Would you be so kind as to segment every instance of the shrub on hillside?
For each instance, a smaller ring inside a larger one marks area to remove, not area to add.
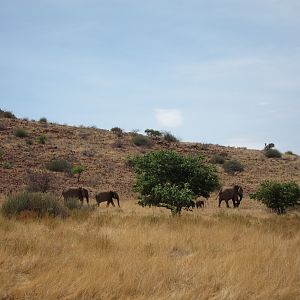
[[[26,180],[27,182],[27,191],[32,192],[40,192],[44,193],[48,191],[50,187],[51,182],[53,178],[52,177],[49,173],[41,171],[28,171]]]
[[[11,112],[9,111],[1,110],[0,108],[0,118],[7,118],[16,119],[15,115]]]
[[[39,136],[37,138],[37,143],[40,144],[45,144],[47,140],[47,136],[43,135]]]
[[[21,192],[17,194],[9,196],[4,202],[1,209],[3,214],[8,217],[20,214],[21,212],[28,211],[34,212],[38,216],[50,215],[51,216],[59,216],[63,217],[67,216],[67,211],[53,195],[40,193]]]
[[[147,136],[152,137],[158,137],[162,136],[162,132],[157,130],[151,129],[146,129],[145,132]]]
[[[16,137],[18,137],[23,138],[28,136],[28,134],[26,130],[22,128],[18,128],[14,131],[16,132],[14,133]]]
[[[264,153],[267,158],[281,158],[282,155],[281,152],[276,149],[270,148],[272,149],[265,150]]]
[[[111,132],[113,132],[115,134],[119,137],[121,137],[123,133],[123,130],[121,128],[117,127],[113,127],[112,129],[111,127]]]
[[[300,204],[300,190],[299,185],[295,182],[280,183],[272,181],[264,181],[256,192],[252,194],[250,194],[250,198],[261,202],[269,208],[278,214],[285,214],[287,207],[293,207],[298,204]]]
[[[235,160],[230,160],[228,161],[227,161],[223,164],[223,168],[226,173],[230,174],[234,174],[236,172],[240,172],[244,171],[244,167],[239,161]]]
[[[216,154],[212,156],[210,160],[210,163],[215,164],[224,164],[225,160],[224,156],[223,156],[220,154]]]
[[[164,132],[163,135],[164,140],[171,143],[172,142],[177,142],[179,141],[172,133],[168,132]]]
[[[150,138],[141,134],[137,134],[132,137],[132,142],[137,146],[151,146],[153,142],[152,141]]]
[[[291,155],[298,156],[296,154],[291,151],[286,151],[285,154],[287,155]]]
[[[59,160],[53,160],[49,162],[46,164],[46,168],[51,171],[58,172],[71,172],[71,164],[65,160],[61,159],[57,159]]]
[[[39,119],[39,122],[42,123],[47,123],[47,118],[43,117]]]

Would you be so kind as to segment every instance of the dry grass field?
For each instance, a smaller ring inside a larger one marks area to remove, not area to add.
[[[7,219],[0,215],[0,299],[300,299],[300,216],[294,213],[279,217],[268,212],[263,208],[246,199],[243,206],[237,209],[216,208],[216,203],[210,203],[207,208],[184,213],[181,217],[171,217],[165,209],[139,207],[132,201],[123,202],[121,208],[108,208],[104,206],[91,211],[86,209],[75,212],[67,219],[51,218],[33,219],[27,213],[17,219]]]
[[[26,185],[26,171],[46,171],[45,164],[53,159],[64,159],[75,165],[82,165],[86,168],[80,183],[91,191],[91,208],[84,206],[81,210],[73,211],[70,217],[64,219],[47,217],[39,219],[27,212],[16,218],[8,219],[0,214],[0,299],[216,299],[300,299],[300,210],[289,211],[285,216],[278,216],[268,211],[261,205],[249,199],[249,193],[254,191],[264,179],[271,179],[280,181],[293,180],[300,184],[300,158],[296,155],[285,155],[280,159],[267,159],[261,151],[197,143],[168,143],[157,139],[151,147],[137,147],[132,142],[130,133],[119,137],[107,130],[66,126],[22,120],[1,119],[0,142],[0,206],[8,193],[22,190]],[[232,175],[226,174],[220,165],[216,166],[222,184],[238,184],[243,186],[245,193],[241,206],[236,209],[217,208],[216,195],[212,195],[205,208],[183,213],[181,217],[171,217],[168,210],[156,208],[142,208],[135,204],[136,196],[132,191],[134,175],[126,163],[126,157],[168,148],[182,154],[203,154],[207,161],[214,155],[222,152],[227,154],[228,158],[240,161],[246,167],[243,172]],[[92,209],[95,204],[95,191],[118,190],[121,208],[106,208],[104,203],[100,208]],[[50,192],[59,195],[64,187],[76,184],[76,179],[64,173],[49,173],[52,177]],[[23,128],[29,133],[26,139],[15,137],[14,130],[19,127]],[[35,142],[39,135],[46,135],[48,139],[45,145]]]

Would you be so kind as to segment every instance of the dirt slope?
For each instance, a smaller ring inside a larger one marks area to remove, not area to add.
[[[26,171],[31,170],[45,170],[45,164],[53,159],[65,159],[75,165],[84,165],[86,169],[81,180],[81,185],[88,187],[92,192],[113,189],[118,191],[123,199],[135,197],[131,190],[134,179],[134,175],[126,163],[126,157],[163,149],[171,149],[181,153],[202,153],[208,161],[212,155],[222,152],[226,152],[229,158],[239,160],[245,167],[245,172],[233,175],[229,175],[224,172],[221,166],[217,166],[218,172],[223,184],[230,184],[237,183],[242,185],[247,193],[254,191],[261,181],[267,179],[273,179],[282,181],[289,180],[294,180],[300,184],[300,158],[294,155],[285,155],[280,159],[267,159],[261,151],[197,143],[170,143],[160,140],[156,140],[152,147],[137,147],[131,141],[132,137],[129,133],[119,137],[110,131],[92,128],[76,127],[16,119],[8,119],[2,118],[0,126],[0,194],[4,194],[24,188],[26,184]],[[59,195],[64,187],[76,184],[76,179],[66,174],[52,171],[53,178],[50,189]],[[17,138],[13,132],[19,127],[24,128],[29,134],[28,138]],[[38,144],[36,140],[39,135],[46,135],[48,139],[45,145]],[[31,145],[25,141],[29,139],[33,141]]]

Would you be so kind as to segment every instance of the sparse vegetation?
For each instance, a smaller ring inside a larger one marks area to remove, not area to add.
[[[51,182],[53,181],[53,177],[48,172],[40,171],[28,171],[26,180],[27,182],[27,191],[32,192],[40,192],[44,193],[48,191],[50,187]]]
[[[224,164],[225,160],[224,156],[220,154],[215,154],[215,156],[214,154],[210,160],[210,163],[215,164]]]
[[[111,127],[111,132],[112,132],[118,136],[119,137],[121,137],[123,134],[123,130],[121,128],[117,127],[113,127],[112,129]]]
[[[70,172],[71,170],[71,164],[65,160],[61,159],[56,159],[51,161],[46,164],[46,168],[51,171],[58,172]]]
[[[161,151],[157,152],[152,152],[139,157],[129,158],[129,164],[136,173],[137,177],[134,186],[134,191],[140,193],[140,200],[138,203],[142,206],[157,206],[167,208],[171,210],[173,214],[180,214],[182,208],[188,208],[191,204],[191,200],[201,196],[207,197],[214,190],[219,186],[218,178],[215,172],[215,168],[204,164],[202,156],[194,157],[180,155],[172,151]]]
[[[151,129],[146,129],[145,132],[147,136],[152,137],[160,137],[162,136],[162,132],[157,130]]]
[[[39,119],[39,122],[42,123],[47,123],[47,118],[43,117]]]
[[[16,119],[15,115],[11,112],[9,111],[1,110],[0,108],[0,118],[3,118]]]
[[[236,172],[240,172],[244,171],[244,167],[239,161],[235,160],[229,160],[225,162],[224,161],[223,167],[224,171],[229,174],[234,174]]]
[[[40,144],[45,144],[48,138],[46,137],[48,136],[42,135],[40,136],[38,136],[37,139],[37,143]]]
[[[171,143],[174,142],[179,142],[179,141],[172,133],[168,132],[164,132],[163,135],[164,140]]]
[[[27,137],[28,136],[28,132],[24,129],[22,128],[18,128],[14,131],[16,132],[14,133],[16,137],[23,138]]]
[[[281,152],[279,150],[271,148],[272,149],[265,150],[264,153],[267,158],[281,158],[282,156]]]
[[[135,134],[132,138],[132,142],[137,146],[151,146],[153,144],[152,140],[148,137],[141,134]]]
[[[269,208],[278,214],[284,214],[287,208],[292,207],[300,203],[300,188],[296,182],[292,182],[280,183],[272,181],[264,181],[260,186],[257,192],[250,195],[251,198],[261,202]]]
[[[13,169],[14,165],[13,163],[9,162],[2,162],[1,166],[2,166],[3,169]]]
[[[291,151],[286,151],[285,153],[286,155],[290,155],[297,156],[296,154]]]
[[[32,145],[33,143],[34,142],[30,139],[26,139],[26,144],[28,145]]]
[[[20,214],[21,212],[28,211],[33,212],[39,217],[46,215],[56,216],[60,216],[65,217],[67,214],[66,210],[59,202],[55,197],[49,194],[24,192],[23,192],[10,196],[6,199],[2,206],[2,213],[6,216],[11,217]]]

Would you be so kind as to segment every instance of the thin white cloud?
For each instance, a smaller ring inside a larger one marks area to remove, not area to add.
[[[178,109],[156,109],[155,112],[155,116],[158,122],[161,126],[169,127],[170,128],[175,128],[180,127],[183,123],[183,119],[182,112]]]
[[[270,102],[266,101],[262,101],[257,104],[260,106],[261,106],[265,107],[270,105]]]

